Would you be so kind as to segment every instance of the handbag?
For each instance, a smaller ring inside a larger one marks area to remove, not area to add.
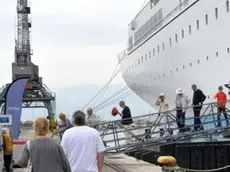
[[[32,165],[30,155],[30,141],[29,141],[25,144],[27,144],[27,146],[29,153],[29,158],[28,162],[27,167],[24,171],[25,172],[32,172]]]

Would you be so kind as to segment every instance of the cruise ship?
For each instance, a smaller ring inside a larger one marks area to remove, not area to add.
[[[208,97],[207,101],[213,101],[213,98],[219,86],[229,83],[230,79],[229,69],[230,63],[230,24],[228,24],[230,19],[229,0],[150,0],[128,25],[128,45],[127,49],[118,54],[118,58],[120,65],[120,70],[127,85],[138,95],[150,105],[154,106],[156,100],[160,93],[164,93],[170,104],[173,104],[176,96],[175,90],[179,88],[183,89],[185,94],[192,98],[193,91],[191,89],[191,84],[196,84]],[[227,87],[225,91],[227,94]]]

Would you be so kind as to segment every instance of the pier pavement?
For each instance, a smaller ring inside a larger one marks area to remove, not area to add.
[[[105,157],[105,161],[102,172],[148,172],[152,171],[157,172],[161,172],[161,168],[154,165],[140,160],[136,160],[136,159],[123,154],[119,154],[117,155],[107,156]],[[16,163],[18,159],[19,159],[21,155],[26,141],[29,140],[33,139],[34,135],[33,131],[30,129],[31,130],[26,129],[22,129],[21,132],[20,137],[19,139],[14,141],[14,146],[13,159]],[[22,172],[26,171],[26,169],[14,169],[14,172]]]

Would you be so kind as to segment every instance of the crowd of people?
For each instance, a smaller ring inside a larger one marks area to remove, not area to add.
[[[192,130],[193,131],[199,131],[204,130],[200,117],[200,113],[202,109],[204,103],[206,99],[206,95],[203,92],[203,91],[198,88],[194,83],[191,87],[192,91],[193,89],[193,95],[192,100],[191,102],[189,98],[180,87],[176,91],[175,105],[176,113],[176,121],[179,131],[179,133],[184,133],[182,132],[190,131],[190,128],[186,127],[185,124],[185,118],[187,109],[191,106],[192,106],[194,114],[194,126]],[[218,113],[217,118],[217,127],[218,127],[222,126],[221,121],[221,115],[223,112],[224,118],[225,116],[226,125],[229,125],[229,121],[227,113],[226,114],[227,95],[223,90],[223,86],[218,86],[218,91],[214,96],[217,102],[217,109]],[[159,107],[159,117],[164,112],[168,111],[169,107],[169,102],[168,104],[167,99],[164,93],[161,93],[156,102],[155,105]],[[165,132],[166,134],[167,132],[168,126],[167,122],[171,122],[167,115],[164,115],[162,121],[164,125],[162,126]]]

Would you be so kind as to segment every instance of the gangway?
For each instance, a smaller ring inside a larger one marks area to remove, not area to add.
[[[227,136],[230,136],[230,126],[225,126],[225,119],[222,118],[223,115],[221,115],[221,120],[222,126],[217,126],[217,102],[212,103],[204,104],[200,116],[204,130],[198,131],[191,131],[195,125],[194,124],[193,106],[183,110],[187,111],[186,112],[185,127],[187,131],[182,133],[178,133],[178,128],[176,123],[178,120],[176,117],[176,109],[160,113],[156,113],[139,116],[132,118],[134,122],[129,130],[125,129],[120,120],[105,122],[92,126],[98,128],[101,134],[102,139],[106,145],[106,155],[113,155],[119,153],[127,153],[135,151],[144,153],[155,151],[161,146],[174,143],[183,142],[192,142],[198,140],[204,140],[202,141],[213,140],[228,140]],[[126,130],[129,134],[132,140],[129,144],[125,142],[126,138],[125,139],[123,132]],[[167,133],[160,129],[167,125]],[[142,124],[137,124],[136,120],[137,121],[142,121]],[[163,118],[167,118],[167,122],[163,122]],[[226,108],[226,113],[229,114],[229,109]]]

